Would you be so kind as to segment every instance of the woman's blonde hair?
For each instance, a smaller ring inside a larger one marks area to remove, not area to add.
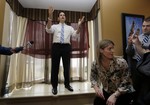
[[[96,54],[97,52],[96,57],[96,61],[98,64],[99,65],[102,59],[102,53],[100,51],[101,48],[102,50],[111,44],[114,45],[114,42],[108,39],[103,39],[105,40],[101,40],[97,45],[97,49]]]

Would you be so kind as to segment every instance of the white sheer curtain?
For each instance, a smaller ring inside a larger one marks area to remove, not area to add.
[[[4,22],[3,30],[2,41],[2,45],[7,47],[11,47],[10,44],[10,39],[9,41],[10,37],[9,39],[10,33],[10,15],[11,11],[10,7],[6,2],[5,7]],[[2,94],[3,96],[6,92],[5,86],[6,84],[8,74],[9,64],[10,57],[9,56],[5,56],[1,55],[1,67],[0,65],[2,72],[3,70],[3,75],[2,73],[3,77],[3,81],[1,81],[2,83]]]
[[[90,78],[91,67],[91,63],[95,60],[96,54],[96,50],[97,42],[100,40],[102,40],[102,35],[101,24],[101,20],[100,9],[98,12],[97,18],[93,20],[89,21],[88,22],[89,37],[89,43],[90,47],[89,50],[88,65],[88,81],[90,81],[89,78],[90,80],[89,76]]]
[[[83,81],[86,81],[88,78],[88,73],[87,75],[88,71],[88,58],[86,57],[84,58],[71,58],[71,66],[70,71],[71,73],[70,78],[71,76],[71,81],[81,81],[79,82]],[[59,82],[63,82],[64,80],[63,70],[62,59],[60,63],[59,74]]]
[[[26,27],[27,23],[27,18],[20,17],[15,14],[11,9],[7,3],[6,2],[5,15],[5,20],[4,31],[3,35],[6,35],[2,37],[4,42],[2,43],[6,43],[8,46],[12,47],[21,46],[23,43],[25,32]],[[17,83],[20,83],[18,82],[23,80],[22,79],[24,76],[23,72],[25,67],[21,64],[24,64],[26,56],[25,58],[24,55],[20,54],[15,54],[10,57],[7,57],[7,62],[6,62],[7,64],[5,68],[10,70],[8,70],[8,74],[9,75],[5,75],[7,79],[7,86],[12,86],[10,87],[11,89],[15,88]],[[5,42],[6,40],[7,42],[7,43]],[[8,79],[7,77],[8,76]]]
[[[5,46],[9,47],[10,45],[9,46],[10,40],[9,40],[10,26],[10,15],[11,11],[9,6],[6,2],[5,8],[4,21],[3,31],[2,40],[2,45]],[[9,56],[5,56],[1,55],[1,69],[4,70],[5,68],[6,58]]]

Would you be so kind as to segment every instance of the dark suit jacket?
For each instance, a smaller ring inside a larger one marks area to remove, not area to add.
[[[0,45],[0,54],[5,55],[12,55],[13,53],[11,51],[12,48],[10,47],[4,47]]]
[[[145,54],[144,55],[142,61],[137,64],[137,67],[135,72],[137,81],[134,82],[137,82],[133,84],[135,84],[134,87],[136,89],[137,93],[137,105],[150,105],[150,52]]]
[[[149,77],[150,79],[150,52],[147,53],[146,52],[143,56],[143,60],[142,58],[141,63],[140,61],[137,65],[137,69],[141,74],[142,75],[147,77],[148,78]]]

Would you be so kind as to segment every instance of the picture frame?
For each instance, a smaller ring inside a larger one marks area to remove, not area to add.
[[[123,13],[121,14],[122,18],[122,32],[123,38],[122,36],[123,40],[123,55],[126,60],[129,58],[127,58],[126,49],[127,45],[128,41],[127,43],[128,39],[128,36],[132,34],[140,34],[138,35],[142,34],[142,26],[144,19],[144,15],[133,14]]]

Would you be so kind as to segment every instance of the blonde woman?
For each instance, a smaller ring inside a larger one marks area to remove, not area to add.
[[[96,95],[96,96],[94,100],[94,105],[130,105],[131,100],[132,96],[131,94],[133,91],[133,90],[130,79],[130,74],[128,70],[128,66],[126,60],[120,57],[114,57],[114,45],[113,41],[109,40],[106,39],[99,42],[97,46],[97,60],[92,63],[91,72],[91,78],[90,78],[93,89],[94,88]]]

